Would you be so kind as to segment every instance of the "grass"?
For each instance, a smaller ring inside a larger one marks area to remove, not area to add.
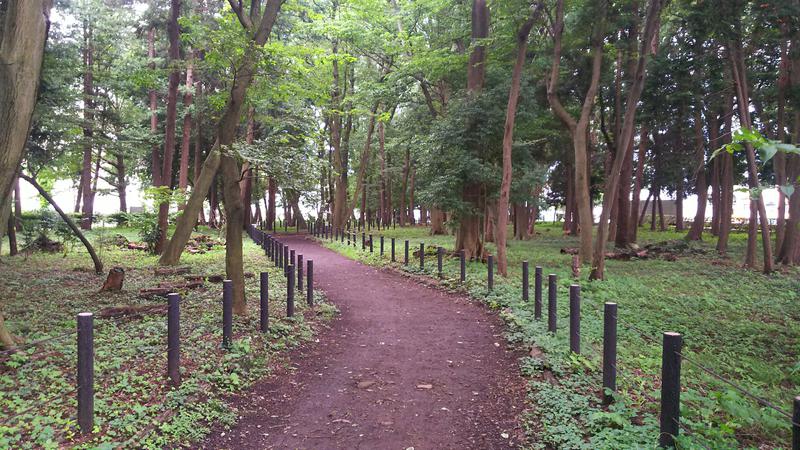
[[[561,248],[578,246],[577,238],[564,236],[559,226],[537,224],[537,235],[529,241],[511,241],[508,248],[509,277],[495,276],[495,289],[490,293],[486,287],[487,267],[482,262],[467,263],[467,284],[459,285],[459,258],[445,257],[443,286],[464,291],[498,309],[509,325],[508,339],[517,345],[539,348],[522,362],[524,374],[530,378],[531,411],[525,421],[535,439],[532,448],[654,448],[657,442],[661,359],[661,333],[675,330],[684,336],[682,379],[682,432],[679,442],[681,448],[789,448],[790,420],[769,407],[763,406],[703,370],[707,368],[790,413],[793,396],[800,394],[800,308],[800,272],[791,268],[768,276],[741,268],[746,234],[733,234],[727,259],[714,252],[714,238],[690,246],[695,255],[678,255],[677,260],[647,259],[629,261],[609,260],[606,269],[607,281],[588,283],[586,267],[579,281],[572,279],[571,255],[561,253]],[[362,252],[359,234],[357,247],[328,242],[329,246],[349,256],[377,265],[388,265],[390,238],[396,238],[398,266],[410,272],[436,277],[435,246],[453,249],[453,236],[429,236],[427,227],[413,227],[374,231],[376,253]],[[547,303],[547,273],[558,275],[558,333],[547,333],[545,324],[533,318],[533,302],[521,302],[521,261],[531,262],[531,295],[533,299],[533,266],[544,267],[544,299]],[[619,310],[618,387],[615,403],[610,407],[601,406],[603,302],[617,302]],[[568,288],[578,282],[582,289],[581,356],[568,352]],[[402,266],[404,240],[408,239],[413,253],[423,241],[427,249],[425,270],[420,270],[418,258],[411,254],[411,265]],[[638,241],[643,244],[682,239],[685,233],[641,231]],[[378,235],[384,235],[387,255],[379,257]]]
[[[135,240],[136,230],[122,228],[96,230],[89,234],[107,268],[120,265],[126,271],[124,290],[119,293],[98,293],[105,276],[94,275],[89,257],[79,244],[64,255],[34,253],[26,256],[6,257],[0,261],[0,292],[9,329],[25,343],[65,335],[33,348],[0,357],[0,448],[117,448],[122,447],[159,448],[191,445],[208,433],[211,425],[232,425],[237,415],[224,402],[225,395],[241,390],[285,364],[284,351],[311,338],[324,319],[336,312],[320,295],[317,306],[310,308],[297,301],[295,318],[285,317],[286,286],[282,271],[267,263],[262,251],[245,236],[244,249],[246,272],[270,272],[270,333],[258,332],[258,276],[245,280],[249,309],[247,316],[234,318],[234,342],[229,352],[221,351],[221,285],[207,282],[203,288],[182,292],[181,319],[182,385],[175,389],[166,380],[166,319],[164,311],[104,319],[95,317],[95,430],[88,436],[79,435],[76,423],[75,343],[76,313],[88,311],[96,313],[107,307],[166,304],[163,298],[139,298],[138,291],[164,281],[183,281],[182,275],[165,277],[153,275],[158,258],[141,251],[123,249],[108,243],[110,236],[120,234]],[[192,267],[192,274],[224,274],[224,246],[218,246],[203,254],[183,255],[182,264]]]

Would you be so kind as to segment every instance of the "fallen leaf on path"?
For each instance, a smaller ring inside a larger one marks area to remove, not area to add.
[[[375,384],[377,382],[373,381],[362,381],[357,384],[357,387],[360,389],[365,389]]]
[[[418,390],[419,389],[423,389],[428,390],[433,388],[433,385],[429,384],[420,384],[416,386]]]

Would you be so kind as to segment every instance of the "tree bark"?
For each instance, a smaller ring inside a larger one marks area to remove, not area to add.
[[[587,132],[590,120],[590,115],[599,84],[603,57],[603,40],[605,29],[606,2],[600,2],[598,19],[594,26],[592,41],[592,66],[590,82],[581,109],[580,115],[577,121],[565,108],[558,97],[558,89],[563,29],[564,31],[564,0],[558,0],[556,10],[556,17],[553,30],[554,44],[553,56],[550,77],[547,88],[547,97],[551,108],[557,116],[569,130],[572,137],[575,156],[574,160],[575,178],[575,195],[580,225],[580,243],[579,256],[583,262],[592,260],[592,239],[593,217],[589,188],[588,169],[588,149]]]
[[[646,157],[646,153],[649,141],[649,132],[646,126],[642,125],[640,131],[640,139],[638,147],[636,171],[634,182],[634,187],[632,193],[632,199],[629,224],[630,231],[629,243],[636,243],[638,236],[638,230],[642,223],[643,215],[647,207],[646,203],[643,209],[641,219],[639,216],[641,191],[644,180],[644,169]],[[651,195],[648,193],[648,202]]]
[[[161,186],[161,178],[162,164],[160,150],[158,144],[154,142],[151,147],[151,170],[152,186]],[[155,142],[155,137],[158,133],[158,115],[157,94],[156,89],[152,88],[148,91],[150,114],[150,133]],[[151,62],[148,64],[150,71],[155,71],[155,59],[156,55],[155,48],[155,26],[151,26],[148,31],[148,58]]]
[[[483,90],[486,71],[486,47],[479,41],[489,37],[489,9],[485,0],[473,0],[471,16],[471,38],[474,45],[469,58],[467,73],[467,91],[469,96],[475,97]],[[480,234],[480,216],[478,212],[481,208],[481,186],[471,181],[467,180],[462,188],[461,198],[464,202],[473,208],[469,211],[463,211],[459,220],[459,228],[456,238],[455,251],[465,251],[466,258],[483,257],[484,249]],[[474,119],[467,127],[467,131],[474,131],[478,126]]]
[[[259,48],[265,44],[271,33],[274,24],[283,2],[282,0],[269,0],[265,6],[262,14],[258,7],[259,2],[253,2],[250,18],[246,16],[241,7],[231,0],[230,4],[243,27],[251,31],[252,41],[246,48],[233,71],[234,77],[230,94],[217,127],[217,139],[204,164],[198,185],[192,192],[183,214],[179,217],[174,234],[158,263],[165,265],[177,263],[194,226],[197,220],[199,210],[216,172],[221,166],[225,193],[227,226],[226,230],[226,276],[234,282],[234,310],[240,314],[246,311],[246,303],[244,285],[242,251],[242,209],[238,182],[241,171],[232,156],[227,154],[231,145],[234,141],[247,91],[255,76],[255,64]],[[226,153],[224,157],[220,155],[221,151]]]
[[[56,211],[59,215],[78,238],[82,242],[90,256],[93,262],[96,274],[103,274],[103,264],[91,244],[86,238],[78,227],[74,222],[54,201],[47,191],[32,178],[24,174],[20,174],[20,177],[32,185],[38,192]]]
[[[638,60],[632,76],[632,81],[626,101],[626,107],[620,137],[616,140],[617,148],[609,177],[606,183],[603,201],[603,207],[597,229],[597,235],[593,255],[594,255],[590,280],[604,280],[605,250],[607,241],[608,221],[619,190],[619,182],[621,170],[628,151],[632,148],[636,112],[644,85],[647,61],[650,55],[649,48],[658,31],[660,14],[664,4],[662,0],[650,0],[648,3]]]
[[[170,14],[167,24],[167,31],[169,42],[169,58],[170,64],[173,68],[169,76],[167,96],[167,104],[165,122],[165,132],[163,162],[160,187],[171,188],[172,183],[173,161],[175,146],[175,141],[177,114],[178,89],[180,81],[180,72],[177,65],[180,60],[180,33],[178,21],[181,9],[181,0],[170,0]],[[159,204],[158,223],[159,237],[155,247],[156,254],[162,253],[166,244],[169,225],[169,201],[164,201]]]
[[[696,165],[694,173],[695,183],[695,189],[698,201],[696,213],[686,239],[692,241],[702,240],[702,235],[704,228],[708,193],[708,189],[706,181],[705,158],[705,144],[704,140],[702,118],[699,104],[696,110],[694,119],[695,137],[695,151]],[[709,128],[709,133],[711,148],[716,149],[716,130]]]
[[[527,52],[527,42],[537,14],[540,8],[536,7],[535,11],[520,28],[517,33],[516,39],[517,49],[515,64],[512,73],[512,78],[506,113],[503,142],[502,165],[502,176],[499,200],[497,206],[497,227],[495,239],[497,249],[497,270],[504,277],[508,276],[508,264],[506,247],[507,243],[508,216],[511,192],[513,136],[518,103],[521,87],[521,80]],[[527,226],[523,227],[527,230]]]
[[[45,44],[49,26],[50,0],[31,0],[26,2],[16,1],[7,2],[0,26],[0,111],[0,123],[4,125],[0,130],[0,167],[0,210],[3,210],[12,197],[10,194],[25,150],[33,112],[36,102]],[[5,329],[0,326],[0,333]]]
[[[80,227],[85,230],[91,230],[93,218],[92,165],[94,122],[94,112],[93,98],[94,94],[93,77],[93,51],[92,24],[85,20],[83,27],[83,45],[82,49],[83,65],[83,122],[82,126],[83,138],[83,154],[81,175],[82,199],[83,206]]]
[[[752,124],[749,109],[749,87],[747,79],[744,57],[741,47],[741,41],[735,40],[729,46],[729,52],[737,95],[740,123],[748,129],[752,128]],[[756,197],[751,197],[751,202],[756,203],[752,210],[756,212],[760,222],[763,256],[763,272],[767,274],[772,272],[773,268],[772,241],[771,243],[769,220],[767,216],[762,194],[759,189]],[[758,188],[759,184],[758,173],[754,147],[746,143],[745,148],[747,157],[748,175],[748,184],[751,189]],[[755,232],[748,240],[756,240]],[[748,244],[748,251],[756,246]],[[753,261],[756,255],[752,255]]]
[[[180,160],[178,182],[179,189],[184,193],[187,191],[188,185],[190,146],[191,142],[192,122],[191,106],[193,101],[192,94],[193,82],[193,66],[191,60],[187,64],[185,84],[185,92],[183,98],[184,111]],[[179,209],[183,209],[183,202],[182,200]]]

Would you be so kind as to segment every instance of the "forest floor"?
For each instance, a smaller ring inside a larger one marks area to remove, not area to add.
[[[453,249],[453,235],[430,236],[428,227],[409,227],[367,232],[373,235],[374,251],[362,250],[359,233],[357,246],[326,241],[325,246],[366,264],[398,270],[481,301],[496,309],[507,325],[506,337],[513,344],[533,351],[518,363],[528,385],[528,414],[523,415],[523,426],[532,438],[528,442],[535,448],[649,448],[657,441],[661,358],[661,336],[664,331],[678,331],[684,335],[681,406],[681,448],[788,448],[792,422],[782,413],[791,413],[793,396],[800,394],[800,275],[798,269],[781,267],[770,275],[742,268],[746,233],[732,233],[728,256],[720,256],[714,249],[717,240],[707,234],[702,242],[686,243],[685,232],[639,230],[640,245],[656,245],[647,258],[607,261],[606,281],[588,283],[586,266],[578,281],[572,278],[572,256],[561,250],[578,247],[577,237],[564,236],[559,224],[537,224],[536,234],[530,241],[509,241],[509,277],[495,276],[494,290],[487,290],[487,268],[484,262],[467,263],[467,283],[459,284],[459,258],[446,251],[442,279],[436,273],[436,246]],[[615,403],[608,407],[601,405],[603,302],[615,302],[619,305],[618,386]],[[547,274],[557,274],[559,332],[548,334],[546,322],[533,318],[533,273],[536,265],[543,267],[545,315],[547,306]],[[581,355],[570,353],[568,338],[569,314],[568,289],[573,282],[582,285]],[[521,261],[530,262],[531,301],[521,301]],[[782,411],[757,403],[735,387],[718,380],[708,369],[767,401]],[[425,269],[420,269],[418,255],[420,242],[426,245]],[[404,240],[410,240],[410,265],[403,265]],[[396,238],[396,262],[390,262],[390,238]],[[380,236],[384,236],[385,255],[380,256]],[[488,243],[488,252],[494,253],[494,244]]]
[[[210,449],[316,448],[327,449],[386,448],[400,449],[505,448],[520,446],[525,438],[517,420],[524,407],[524,382],[519,373],[518,360],[521,355],[507,347],[501,320],[488,309],[464,296],[438,290],[398,274],[384,271],[353,261],[325,248],[303,236],[286,236],[281,240],[314,263],[315,286],[341,311],[330,327],[319,335],[319,343],[307,344],[291,353],[291,371],[259,383],[233,402],[241,417],[231,431],[220,427],[203,446]]]
[[[166,378],[166,303],[164,297],[141,297],[138,290],[164,283],[179,285],[186,282],[185,274],[156,275],[157,257],[140,250],[128,250],[123,239],[138,240],[135,228],[98,228],[88,234],[109,271],[114,265],[125,269],[125,280],[122,292],[99,292],[106,275],[95,275],[88,255],[79,243],[65,254],[34,253],[0,259],[0,299],[9,329],[19,339],[24,350],[14,353],[0,352],[0,448],[162,448],[184,446],[203,438],[213,425],[232,424],[237,417],[224,399],[270,374],[284,372],[288,350],[312,339],[337,311],[318,294],[314,309],[298,301],[295,318],[286,318],[286,287],[282,270],[267,262],[262,250],[246,237],[244,242],[245,270],[257,276],[246,278],[246,290],[249,301],[248,316],[234,318],[234,340],[230,352],[221,350],[221,283],[207,279],[201,288],[181,288],[181,387],[173,388]],[[88,437],[79,434],[76,423],[76,313],[94,312],[95,429]],[[189,276],[224,276],[224,238],[214,229],[195,234],[215,246],[201,248],[198,254],[184,254],[181,263],[190,270]],[[259,271],[270,271],[270,333],[258,332]],[[51,339],[27,349],[32,342]]]

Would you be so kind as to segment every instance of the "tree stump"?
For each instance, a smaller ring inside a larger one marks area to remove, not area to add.
[[[103,285],[100,291],[118,291],[122,290],[125,274],[124,268],[119,267],[115,267],[110,270],[106,280]]]

